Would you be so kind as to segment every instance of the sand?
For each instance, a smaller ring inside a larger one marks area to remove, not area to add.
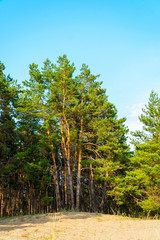
[[[15,240],[28,239],[47,240],[160,240],[160,220],[145,220],[129,218],[125,217],[108,215],[103,214],[89,213],[73,212],[67,213],[64,212],[60,213],[56,213],[46,214],[31,216],[23,216],[11,218],[0,218],[0,240],[6,240],[10,239]]]

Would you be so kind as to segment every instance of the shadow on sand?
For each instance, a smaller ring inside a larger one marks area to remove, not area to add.
[[[48,222],[55,223],[53,222],[57,223],[62,221],[66,219],[71,220],[85,219],[97,217],[99,217],[102,215],[99,213],[93,213],[75,212],[60,212],[58,213],[40,214],[32,215],[28,215],[16,217],[1,218],[0,221],[0,232],[5,231],[9,232],[17,229],[23,229],[35,227],[36,224],[40,225]]]

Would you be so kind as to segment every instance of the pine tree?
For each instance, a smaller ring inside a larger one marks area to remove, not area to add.
[[[24,82],[26,89],[23,93],[20,104],[19,111],[22,115],[27,115],[28,117],[29,123],[28,127],[34,131],[36,131],[39,136],[36,145],[41,149],[40,153],[44,158],[45,156],[46,149],[48,149],[50,153],[52,161],[53,162],[49,164],[53,167],[52,168],[53,179],[55,184],[56,202],[56,210],[59,211],[61,207],[60,193],[58,176],[58,172],[56,160],[56,147],[58,136],[57,129],[55,129],[57,125],[56,126],[56,121],[53,114],[51,114],[47,104],[47,89],[44,78],[43,78],[41,73],[37,65],[33,63],[30,67],[30,80]],[[32,128],[33,125],[36,128]]]
[[[125,135],[127,131],[124,124],[126,119],[118,119],[116,107],[109,102],[105,90],[101,87],[102,83],[97,80],[100,75],[93,75],[87,65],[83,64],[80,73],[77,77],[73,76],[75,68],[73,63],[72,65],[65,54],[58,58],[57,64],[53,64],[47,59],[44,63],[42,70],[34,63],[29,66],[29,72],[30,76],[29,80],[23,82],[23,87],[18,97],[18,90],[13,81],[10,77],[5,77],[3,73],[3,66],[1,63],[0,86],[0,105],[1,109],[0,122],[0,146],[1,150],[0,155],[1,160],[0,164],[1,200],[1,215],[8,213],[8,215],[13,215],[21,213],[28,214],[42,213],[55,210],[59,211],[62,208],[75,209],[75,199],[77,209],[85,211],[92,211],[111,212],[112,207],[115,210],[122,203],[123,207],[127,206],[124,195],[125,182],[131,171],[125,176],[129,163],[128,159],[129,153]],[[154,139],[158,138],[154,132]]]
[[[12,186],[15,181],[15,176],[16,168],[14,165],[14,156],[16,153],[17,146],[17,142],[16,141],[17,137],[15,129],[16,126],[14,118],[14,113],[16,103],[18,96],[18,90],[16,86],[16,82],[9,76],[6,77],[4,73],[4,69],[5,69],[4,65],[0,62],[0,180],[1,186],[0,190],[1,198],[1,216],[3,216],[4,212],[4,201],[6,201],[7,195],[11,193],[7,191],[7,186]],[[7,204],[8,208],[9,210],[9,206]]]
[[[91,74],[90,70],[87,65],[83,64],[81,70],[80,74],[77,78],[77,83],[78,99],[78,103],[76,107],[77,111],[75,117],[76,121],[77,137],[77,154],[78,158],[77,165],[77,177],[76,198],[76,208],[79,209],[80,203],[81,178],[82,164],[85,146],[86,143],[84,139],[86,138],[88,133],[89,117],[93,107],[93,105],[90,105],[93,94],[91,91],[92,88],[97,87],[96,84],[97,84],[96,79],[100,76],[98,75],[96,76]],[[91,197],[93,203],[94,196]],[[93,186],[92,188],[92,196],[93,194]],[[93,205],[93,209],[95,210],[95,208]],[[98,98],[98,95],[95,96]],[[94,107],[96,108],[96,104]],[[92,174],[91,177],[92,178]]]
[[[73,78],[73,73],[75,69],[74,64],[70,64],[69,60],[68,60],[66,55],[62,55],[64,56],[58,58],[57,65],[53,65],[53,78],[48,79],[49,88],[50,94],[50,109],[56,113],[56,117],[60,125],[61,137],[61,144],[62,156],[64,164],[64,173],[65,195],[65,201],[69,208],[74,209],[75,205],[74,200],[73,183],[71,167],[71,138],[74,134],[73,125],[74,120],[73,117],[73,112],[75,112],[76,99],[75,94],[75,82]]]
[[[101,88],[102,82],[98,82],[97,79],[99,76],[92,75],[87,65],[82,65],[81,73],[78,78],[79,82],[78,81],[77,87],[79,91],[80,97],[80,101],[77,107],[78,112],[77,115],[79,118],[79,125],[77,125],[77,129],[79,128],[78,144],[79,154],[78,163],[77,186],[77,201],[79,196],[81,170],[82,170],[88,167],[88,175],[90,202],[90,210],[94,211],[99,210],[99,205],[102,212],[104,207],[107,193],[107,189],[109,195],[109,190],[106,188],[107,184],[111,186],[108,187],[113,190],[113,179],[116,178],[117,173],[124,173],[125,166],[128,158],[128,147],[126,143],[126,139],[125,135],[127,131],[124,125],[125,119],[117,119],[117,111],[114,105],[109,102],[104,89]],[[102,197],[100,197],[101,200],[95,198],[95,192],[94,185],[99,183],[96,182],[99,181],[100,183],[99,188],[97,192],[99,196],[101,186],[103,183]],[[85,177],[83,181],[86,181]]]
[[[159,213],[160,209],[160,196],[159,192],[160,188],[160,180],[159,182],[160,176],[160,99],[158,96],[158,94],[152,91],[148,102],[142,110],[143,112],[139,118],[143,125],[143,131],[137,131],[132,135],[137,138],[134,142],[136,148],[135,151],[135,156],[131,160],[134,167],[131,171],[129,171],[125,179],[126,186],[126,193],[133,198],[134,202],[134,206],[139,205],[143,210],[143,211],[149,214]]]

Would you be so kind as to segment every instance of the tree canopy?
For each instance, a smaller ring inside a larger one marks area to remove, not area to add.
[[[0,204],[1,215],[31,214],[58,211],[65,209],[109,213],[122,212],[126,214],[135,215],[139,213],[150,214],[160,214],[160,198],[159,194],[160,186],[160,100],[157,93],[152,91],[148,103],[143,109],[143,113],[139,118],[143,125],[143,131],[137,131],[133,133],[134,139],[135,151],[131,152],[127,140],[128,129],[125,125],[126,118],[118,118],[116,107],[109,101],[98,75],[93,75],[87,65],[83,63],[77,77],[74,73],[75,69],[74,63],[70,63],[66,55],[62,55],[54,65],[48,58],[41,69],[33,62],[29,67],[29,79],[24,81],[21,86],[9,76],[4,75],[4,65],[0,62]]]

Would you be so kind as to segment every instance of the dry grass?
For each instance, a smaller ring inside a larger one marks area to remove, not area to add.
[[[35,239],[40,240],[160,240],[160,220],[145,220],[135,219],[117,216],[106,215],[102,214],[88,213],[78,213],[76,212],[66,213],[55,213],[46,215],[24,216],[12,218],[4,219],[0,219],[0,240],[22,240],[20,239],[27,240]]]

